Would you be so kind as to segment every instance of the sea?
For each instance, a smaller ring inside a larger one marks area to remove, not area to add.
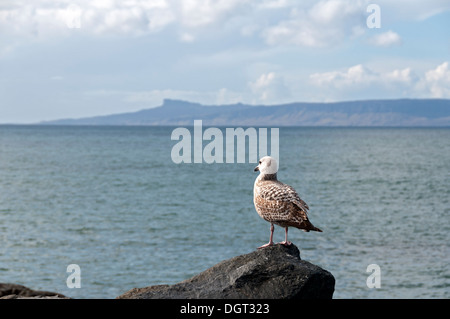
[[[36,290],[54,291],[76,299],[112,299],[135,287],[176,283],[189,278],[224,260],[253,251],[269,240],[269,224],[258,216],[253,205],[253,183],[258,174],[247,157],[245,163],[175,163],[170,155],[177,141],[170,139],[174,127],[3,125],[0,129],[0,282],[21,284]],[[312,223],[322,229],[322,233],[290,229],[289,238],[300,250],[302,258],[331,272],[336,279],[334,299],[434,298],[450,298],[450,128],[429,128],[279,127],[279,180],[294,187],[310,208],[309,216]],[[274,241],[284,241],[284,230],[276,225]]]

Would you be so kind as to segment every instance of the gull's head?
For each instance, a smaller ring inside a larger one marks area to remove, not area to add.
[[[273,174],[277,173],[278,169],[278,165],[276,160],[272,157],[268,156],[263,156],[259,161],[259,166],[255,167],[254,171],[260,171],[260,174],[263,175],[269,174]]]

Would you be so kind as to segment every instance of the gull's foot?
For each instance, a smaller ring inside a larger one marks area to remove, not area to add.
[[[292,245],[292,242],[288,241],[284,241],[282,242],[276,243],[279,244],[286,246],[284,247],[290,247],[288,246]]]
[[[267,247],[275,245],[274,244],[271,240],[270,242],[259,247],[257,248],[260,249]]]

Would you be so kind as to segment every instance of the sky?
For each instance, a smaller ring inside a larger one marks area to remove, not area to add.
[[[76,118],[136,111],[161,105],[165,98],[178,99],[210,105],[242,103],[264,105],[298,102],[327,102],[372,99],[424,98],[450,98],[450,0],[324,0],[320,1],[260,0],[78,0],[0,0],[0,123],[29,123],[66,118]]]

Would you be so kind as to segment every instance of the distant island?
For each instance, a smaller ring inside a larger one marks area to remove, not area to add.
[[[117,114],[76,119],[65,119],[43,122],[38,124],[51,125],[137,125],[160,126],[165,125],[192,126],[194,120],[202,120],[205,126],[301,126],[399,126],[403,127],[412,126],[421,126],[446,127],[450,126],[450,99],[409,99],[352,101],[327,103],[312,103],[300,102],[276,105],[250,105],[241,103],[228,105],[205,105],[179,100],[165,99],[161,106],[130,113]]]

